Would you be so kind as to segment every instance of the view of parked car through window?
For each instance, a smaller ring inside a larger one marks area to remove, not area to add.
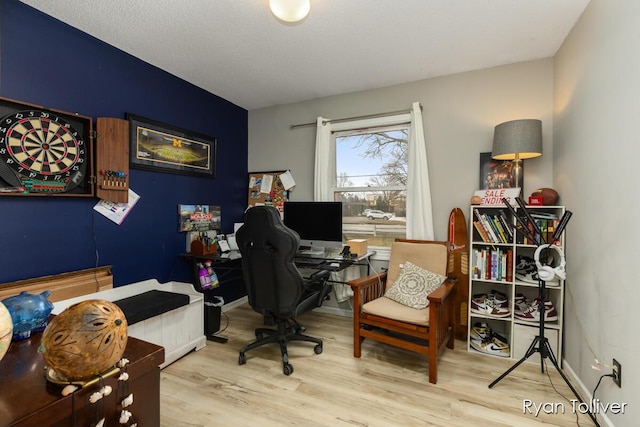
[[[407,148],[408,125],[392,126],[335,132],[336,150],[336,187],[334,191],[335,200],[343,202],[343,229],[344,239],[367,239],[369,247],[390,246],[394,239],[406,237],[406,210]]]
[[[382,219],[389,220],[394,215],[391,213],[387,213],[380,210],[368,210],[367,214],[366,212],[366,217],[369,219]]]

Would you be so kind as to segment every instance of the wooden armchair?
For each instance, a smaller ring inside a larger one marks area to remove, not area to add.
[[[449,247],[448,242],[436,241],[406,240],[397,239],[392,245],[388,271],[375,275],[366,276],[349,282],[354,294],[354,357],[361,358],[361,346],[364,339],[369,338],[428,356],[429,372],[429,382],[435,384],[437,380],[437,356],[445,348],[454,349],[454,292],[457,283],[455,279],[445,279],[440,286],[427,296],[429,303],[426,308],[418,309],[402,304],[384,296],[387,290],[393,286],[401,273],[401,264],[407,262],[446,277]]]

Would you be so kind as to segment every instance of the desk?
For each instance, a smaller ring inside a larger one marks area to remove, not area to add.
[[[198,278],[198,263],[208,260],[212,262],[212,266],[217,273],[220,284],[226,281],[234,280],[242,278],[241,255],[239,251],[231,251],[223,254],[195,255],[188,253],[179,254],[181,257],[189,259],[191,261],[193,272],[193,283],[196,289],[202,292]],[[344,257],[337,251],[335,252],[326,252],[322,254],[296,255],[294,261],[297,267],[302,268],[309,268],[318,270],[339,271],[351,266],[358,265],[367,265],[367,274],[370,273],[369,259],[377,252],[371,251],[357,257]],[[222,274],[217,272],[222,270]]]
[[[113,392],[94,405],[89,403],[88,396],[101,388],[98,383],[64,397],[61,394],[62,387],[47,382],[44,375],[44,360],[37,351],[43,334],[39,333],[26,340],[13,342],[8,352],[0,362],[0,426],[37,426],[70,427],[95,425],[97,405],[104,410],[103,414],[106,418],[106,425],[117,426],[121,410],[117,376],[106,378],[103,384],[112,386]],[[129,392],[134,393],[134,403],[130,408],[136,422],[141,426],[160,426],[160,365],[164,360],[164,351],[161,347],[129,336],[123,357],[130,361],[127,371],[130,377],[128,381]]]
[[[297,255],[294,260],[297,267],[306,270],[303,274],[307,274],[309,270],[326,270],[334,272],[339,272],[353,266],[366,266],[366,275],[370,275],[370,259],[376,252],[370,251],[363,255],[356,257],[345,257],[336,252],[325,252],[321,254]],[[242,279],[242,270],[241,255],[238,250],[223,254],[195,255],[187,253],[179,254],[191,263],[193,272],[193,283],[196,289],[202,292],[198,277],[198,264],[209,259],[212,263],[212,268],[216,271],[221,286],[226,281]],[[207,303],[208,288],[205,292],[205,334],[209,340],[226,342],[226,339],[216,336],[219,328],[220,311],[218,307],[210,307]],[[334,284],[346,285],[346,280],[329,280]]]
[[[370,251],[365,254],[355,257],[344,257],[338,252],[326,252],[322,254],[296,255],[294,261],[297,266],[303,268],[310,268],[319,270],[340,271],[352,266],[367,265],[367,276],[370,272],[370,267],[369,260],[377,252],[373,251]]]

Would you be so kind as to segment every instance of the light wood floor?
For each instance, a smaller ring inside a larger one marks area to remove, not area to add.
[[[229,338],[228,343],[222,344],[209,341],[205,349],[191,353],[164,369],[161,374],[161,425],[165,427],[198,426],[275,426],[290,425],[313,426],[538,426],[543,425],[578,426],[570,403],[562,395],[570,399],[575,398],[549,361],[549,375],[540,372],[540,364],[524,363],[491,389],[486,386],[512,365],[514,361],[467,352],[465,343],[457,340],[455,351],[446,350],[439,364],[438,385],[429,384],[427,377],[427,362],[423,356],[372,341],[364,341],[361,359],[352,357],[352,319],[323,313],[308,313],[298,319],[307,329],[306,333],[324,339],[324,352],[319,355],[314,354],[312,343],[292,342],[289,346],[290,363],[295,367],[291,376],[283,375],[279,346],[270,345],[247,352],[247,364],[238,366],[238,349],[255,339],[253,329],[263,326],[261,317],[246,304],[226,312],[230,325],[221,335]],[[565,413],[532,415],[523,413],[524,399],[537,403],[564,404]],[[579,426],[594,426],[587,415],[579,415]]]

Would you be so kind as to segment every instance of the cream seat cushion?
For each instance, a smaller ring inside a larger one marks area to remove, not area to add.
[[[367,303],[362,306],[362,312],[370,314],[384,317],[400,321],[419,325],[428,326],[429,324],[429,307],[420,310],[412,308],[394,301],[386,297],[383,296]]]

